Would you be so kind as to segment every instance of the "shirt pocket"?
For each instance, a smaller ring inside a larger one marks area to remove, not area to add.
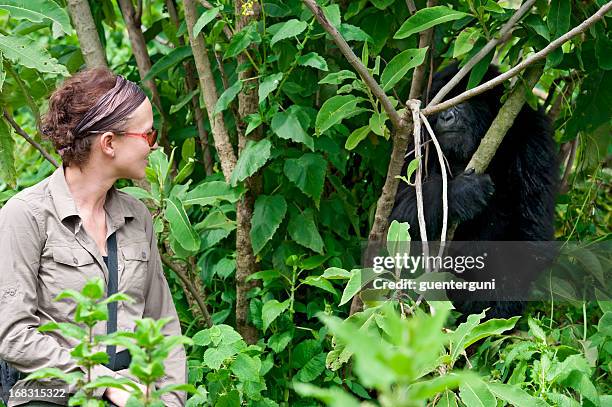
[[[147,242],[139,243],[128,243],[120,248],[123,262],[123,266],[120,274],[119,291],[122,291],[135,298],[133,299],[143,299],[147,281],[148,262],[150,257],[150,248]]]

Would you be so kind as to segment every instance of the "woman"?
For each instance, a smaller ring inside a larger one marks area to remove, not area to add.
[[[168,285],[163,273],[151,216],[144,204],[113,186],[118,178],[142,179],[145,175],[148,154],[157,147],[151,103],[137,85],[104,69],[82,71],[70,78],[51,96],[42,129],[62,157],[63,165],[45,180],[16,194],[0,211],[0,357],[25,375],[44,367],[55,367],[67,371],[79,370],[69,354],[76,342],[55,332],[40,332],[35,328],[49,322],[68,322],[74,319],[75,304],[69,300],[53,301],[63,289],[81,290],[85,282],[92,277],[101,277],[108,284],[109,270],[107,254],[111,254],[118,274],[118,290],[134,298],[134,303],[120,302],[116,308],[117,331],[133,331],[136,319],[173,317],[164,329],[166,335],[181,335],[181,329]],[[186,357],[184,348],[180,346],[172,351],[166,361],[166,376],[157,383],[157,387],[186,382]],[[40,397],[12,397],[7,405],[67,405],[67,399]],[[109,367],[98,365],[92,376],[130,377],[126,366],[127,360]],[[96,396],[105,398],[118,406],[124,406],[130,393],[114,388],[96,389]],[[184,392],[173,392],[162,396],[165,406],[184,406]],[[25,388],[44,389],[43,383],[19,380],[13,389]],[[100,323],[95,330],[95,334],[105,334],[108,328]],[[128,354],[117,349],[117,355]]]

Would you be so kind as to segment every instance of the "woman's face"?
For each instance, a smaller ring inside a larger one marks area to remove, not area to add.
[[[148,142],[144,138],[124,135],[120,134],[117,138],[117,147],[114,162],[118,173],[121,178],[140,179],[145,178],[145,169],[148,163],[148,156],[150,152],[158,147],[157,142],[153,147],[149,147]],[[131,133],[146,133],[152,129],[153,123],[153,117],[152,106],[147,97],[140,106],[131,114],[124,127],[124,131]]]

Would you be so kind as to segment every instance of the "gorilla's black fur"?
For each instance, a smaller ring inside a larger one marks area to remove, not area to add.
[[[460,222],[453,239],[457,241],[545,241],[553,239],[554,227],[554,208],[558,174],[555,147],[548,119],[542,111],[535,111],[526,104],[516,119],[490,164],[485,174],[480,175],[464,170],[501,106],[504,86],[500,86],[429,118],[451,169],[448,192],[449,204],[449,223]],[[439,240],[442,217],[442,184],[439,165],[433,143],[430,144],[423,187],[424,207],[428,241]],[[418,227],[415,189],[401,181],[391,218],[411,224],[410,234],[414,240],[420,240]],[[483,303],[464,303],[459,306],[464,312],[474,312],[482,310],[486,306],[491,306],[488,317],[505,317],[522,312],[523,305],[515,302]],[[452,65],[435,75],[432,86],[430,100],[458,71],[457,65]],[[446,98],[448,99],[465,91],[467,80],[463,80]],[[497,76],[499,72],[494,68],[490,68],[482,82]],[[415,157],[413,152],[406,157],[406,165]],[[511,274],[513,270],[500,270],[500,273]],[[506,279],[514,279],[512,275],[500,276]],[[411,151],[415,148],[410,144],[407,151]]]

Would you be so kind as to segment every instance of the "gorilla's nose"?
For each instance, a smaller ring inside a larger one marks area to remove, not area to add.
[[[439,113],[437,117],[436,123],[436,127],[439,131],[443,131],[451,129],[455,124],[456,121],[455,112],[452,108]]]

